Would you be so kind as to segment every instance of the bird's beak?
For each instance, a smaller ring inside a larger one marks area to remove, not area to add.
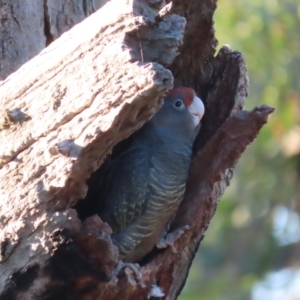
[[[201,119],[202,119],[205,110],[204,105],[201,99],[196,96],[195,96],[193,100],[193,101],[189,107],[188,106],[189,111],[193,117],[193,121],[196,128],[199,124]]]

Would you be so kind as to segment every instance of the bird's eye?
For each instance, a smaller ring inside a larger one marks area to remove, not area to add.
[[[175,105],[176,108],[182,108],[183,106],[183,102],[181,100],[177,100],[174,105]]]

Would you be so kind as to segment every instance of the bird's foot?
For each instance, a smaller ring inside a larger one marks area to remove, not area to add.
[[[166,248],[166,247],[170,246],[173,253],[178,253],[178,251],[175,246],[174,244],[180,236],[186,232],[188,229],[189,231],[191,227],[188,225],[184,225],[186,226],[183,226],[170,233],[166,234],[166,236],[162,238],[161,237],[157,243],[156,242],[156,247],[160,249]]]
[[[142,278],[141,279],[140,266],[138,263],[125,263],[121,261],[118,261],[118,263],[113,272],[113,278],[116,278],[121,270],[128,267],[129,268],[132,270],[136,277],[138,283],[140,283]]]

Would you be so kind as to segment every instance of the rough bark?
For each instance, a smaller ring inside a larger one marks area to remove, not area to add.
[[[103,0],[0,0],[0,80],[4,79],[10,74],[15,71],[22,65],[35,56],[54,40],[58,38],[63,33],[71,28],[76,24],[82,21],[88,16],[102,6],[107,1]]]
[[[66,33],[0,84],[1,117],[0,128],[1,148],[0,153],[1,227],[0,238],[1,246],[0,299],[147,299],[151,298],[176,299],[184,284],[190,265],[222,195],[230,180],[237,160],[265,123],[272,109],[262,106],[249,112],[242,110],[247,93],[248,81],[244,58],[241,53],[232,51],[224,46],[215,57],[216,40],[214,34],[212,17],[217,3],[212,0],[174,1],[163,8],[161,1],[123,1],[113,0],[83,22]],[[176,242],[178,253],[173,253],[170,249],[155,251],[140,263],[140,278],[129,268],[122,269],[117,278],[111,275],[118,259],[117,249],[110,241],[110,228],[95,215],[81,223],[72,206],[87,193],[85,181],[101,164],[115,145],[136,130],[159,109],[164,92],[173,86],[173,73],[176,86],[182,85],[194,87],[205,102],[206,112],[201,132],[195,143],[193,159],[185,197],[172,227],[189,224],[192,228]],[[1,64],[2,79],[37,53],[49,43],[93,11],[92,2],[83,1],[81,6],[75,1],[45,1],[42,11],[44,18],[44,31],[38,39],[41,44],[25,57],[20,57],[17,64],[10,67],[11,56]],[[5,27],[19,44],[25,41],[11,25]],[[5,4],[0,9],[13,9],[13,5]],[[9,35],[6,31],[3,40],[7,40]]]

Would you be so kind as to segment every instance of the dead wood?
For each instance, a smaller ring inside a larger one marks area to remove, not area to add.
[[[212,0],[174,1],[165,6],[159,1],[146,0],[122,1],[114,0],[66,33],[17,71],[0,83],[1,118],[0,127],[0,188],[1,192],[0,221],[1,262],[0,269],[0,299],[148,299],[152,298],[176,299],[184,284],[190,265],[222,195],[232,176],[233,169],[245,148],[256,136],[273,109],[263,106],[249,112],[242,110],[248,89],[248,79],[243,55],[224,46],[215,57],[216,43],[212,18],[217,3]],[[141,264],[139,279],[130,268],[125,268],[116,278],[111,276],[118,259],[118,253],[110,238],[110,228],[95,215],[80,223],[73,205],[86,194],[85,180],[99,167],[115,145],[140,127],[159,109],[164,92],[173,87],[173,75],[176,87],[182,85],[194,87],[205,102],[206,112],[201,131],[195,145],[186,194],[172,227],[189,224],[192,228],[177,241],[178,254],[169,249],[152,252]],[[67,26],[51,27],[50,11],[56,16],[54,5],[65,1],[47,1],[47,34],[41,39],[45,45],[60,36]],[[72,20],[72,26],[91,12],[86,3],[82,16]]]

